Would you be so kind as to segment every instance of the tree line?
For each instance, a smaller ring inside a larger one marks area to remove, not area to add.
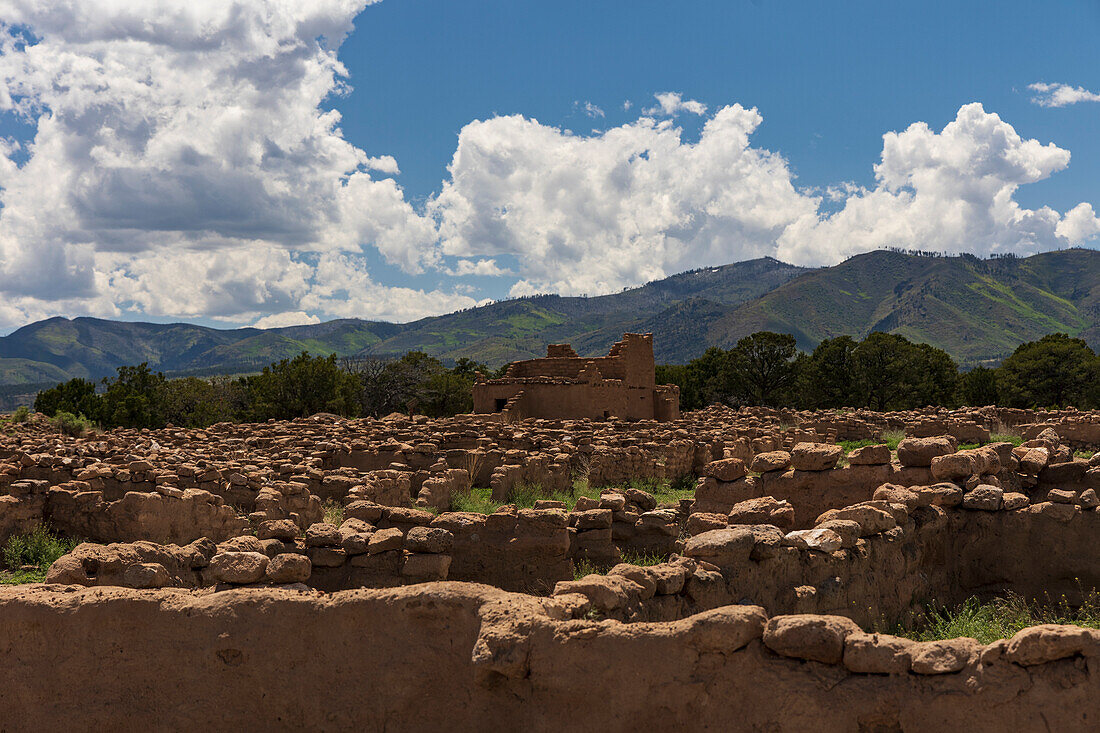
[[[810,353],[800,352],[792,335],[761,331],[740,339],[732,349],[710,348],[701,356],[685,365],[658,365],[657,382],[679,385],[681,410],[697,409],[715,403],[733,406],[751,405],[805,409],[868,408],[880,411],[911,409],[929,406],[951,407],[993,405],[1024,408],[1075,407],[1082,409],[1100,408],[1100,359],[1083,340],[1060,333],[1022,344],[998,368],[978,367],[963,372],[944,350],[913,342],[900,335],[875,331],[859,342],[847,335],[824,340]]]
[[[895,334],[875,332],[860,341],[844,336],[824,340],[811,353],[799,352],[793,335],[759,331],[740,340],[728,351],[714,346],[686,365],[657,365],[656,382],[679,385],[681,409],[690,410],[717,403],[733,406],[752,405],[813,409],[865,407],[881,411],[935,406],[992,405],[1033,408],[1074,406],[1081,409],[1100,408],[1100,359],[1083,340],[1056,333],[1022,345],[998,367],[961,370],[945,351]],[[97,382],[77,378],[38,393],[33,408],[48,415],[81,418],[107,428],[205,427],[214,423],[290,419],[326,412],[348,417],[365,416],[378,417],[397,412],[443,417],[472,410],[472,387],[478,371],[490,377],[502,375],[508,365],[496,370],[462,357],[451,368],[421,351],[412,351],[397,359],[321,357],[305,353],[270,364],[257,375],[167,378],[144,364],[118,368],[116,376]]]
[[[392,412],[415,413],[438,417],[472,411],[472,385],[478,371],[490,376],[498,374],[480,363],[462,357],[450,368],[423,352],[412,351],[397,359],[360,359],[314,356],[306,352],[271,364],[257,374],[234,378],[224,376],[167,378],[147,365],[118,367],[117,375],[98,383],[78,377],[38,393],[33,408],[52,417],[80,418],[106,428],[204,427],[223,421],[240,422],[303,417],[326,411],[343,416],[383,416]]]

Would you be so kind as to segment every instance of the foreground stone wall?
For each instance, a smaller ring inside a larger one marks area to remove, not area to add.
[[[1037,627],[986,647],[967,639],[919,644],[861,632],[845,620],[826,616],[767,617],[751,605],[726,607],[670,623],[627,624],[574,618],[586,610],[576,597],[546,600],[463,583],[436,583],[395,590],[352,591],[326,595],[279,590],[242,590],[212,593],[34,586],[0,589],[0,718],[4,730],[323,729],[412,730],[667,730],[929,731],[1086,730],[1100,718],[1100,634],[1070,627]]]

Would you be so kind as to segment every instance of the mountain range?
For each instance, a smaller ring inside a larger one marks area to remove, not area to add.
[[[464,356],[493,365],[543,355],[547,343],[570,342],[581,355],[601,355],[625,332],[653,332],[658,363],[684,363],[712,345],[728,348],[743,336],[762,329],[794,334],[801,349],[810,350],[823,339],[845,334],[860,338],[873,331],[888,331],[942,348],[962,364],[996,363],[1021,343],[1058,331],[1084,338],[1095,349],[1100,348],[1100,250],[1072,249],[1018,258],[981,259],[967,255],[948,257],[885,251],[865,253],[828,268],[801,268],[768,258],[686,272],[614,294],[588,298],[547,295],[504,301],[404,324],[352,319],[273,329],[244,328],[224,330],[184,323],[162,324],[57,317],[27,325],[0,339],[0,385],[34,387],[76,377],[96,379],[113,374],[118,366],[142,363],[170,374],[245,373],[301,351],[344,356],[395,356],[417,348],[449,362]]]

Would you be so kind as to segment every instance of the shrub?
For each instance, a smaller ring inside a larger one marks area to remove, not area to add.
[[[116,379],[105,380],[106,390],[101,399],[101,411],[100,418],[103,424],[110,427],[147,428],[164,427],[165,421],[160,391],[165,381],[163,374],[151,371],[147,363],[143,363],[137,366],[118,367]]]
[[[75,437],[80,437],[91,431],[94,426],[92,422],[86,418],[83,414],[77,415],[68,412],[60,411],[55,414],[52,423],[61,433]]]
[[[291,419],[326,412],[350,416],[357,412],[357,379],[337,365],[335,355],[315,357],[304,351],[292,359],[284,359],[264,368],[260,374],[246,377],[244,382],[251,397],[251,417],[256,420],[279,419]]]
[[[156,399],[159,404],[159,410],[165,424],[171,424],[177,427],[205,427],[218,422],[238,420],[247,409],[248,395],[245,385],[241,381],[222,376],[216,376],[211,378],[185,377],[165,380],[157,385]]]
[[[58,537],[40,525],[26,535],[14,535],[8,539],[3,548],[3,562],[10,570],[17,570],[26,565],[33,565],[44,571],[61,556],[71,552],[76,545],[76,541]]]
[[[960,375],[957,384],[957,400],[961,405],[975,406],[992,405],[997,404],[998,398],[997,389],[996,370],[981,366],[978,366]]]
[[[11,421],[15,423],[23,423],[27,421],[30,412],[28,407],[25,405],[21,405],[11,414]]]
[[[96,392],[95,383],[81,378],[74,378],[67,382],[61,383],[52,388],[39,392],[34,403],[34,409],[51,417],[55,416],[60,412],[65,412],[73,414],[82,414],[97,419],[101,418],[102,399]]]
[[[1001,405],[1012,407],[1075,406],[1086,410],[1100,403],[1100,360],[1084,340],[1059,333],[1046,335],[1038,341],[1022,344],[1000,365],[996,378]]]

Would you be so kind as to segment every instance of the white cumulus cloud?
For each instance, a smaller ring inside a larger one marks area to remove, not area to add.
[[[1096,214],[1091,204],[1082,202],[1066,213],[1057,226],[1056,234],[1071,244],[1081,244],[1100,236],[1100,218]]]
[[[654,94],[658,104],[642,111],[648,115],[655,115],[674,116],[682,112],[698,115],[704,115],[707,111],[707,105],[695,100],[683,100],[681,93],[671,92]]]
[[[1031,101],[1041,106],[1048,107],[1062,107],[1082,102],[1100,102],[1100,93],[1092,92],[1080,86],[1076,87],[1062,83],[1033,83],[1027,87],[1035,93]]]
[[[1021,138],[1011,125],[976,103],[961,107],[955,119],[938,132],[919,121],[903,131],[886,133],[873,187],[867,189],[848,182],[826,188],[825,197],[839,209],[828,214],[819,195],[796,188],[784,158],[750,144],[750,137],[762,120],[757,110],[734,105],[722,108],[707,119],[697,142],[687,142],[673,122],[645,117],[620,127],[582,137],[517,115],[469,123],[461,132],[449,179],[430,206],[438,220],[443,252],[458,257],[513,255],[519,265],[513,295],[547,292],[601,294],[694,267],[731,262],[768,255],[803,266],[833,264],[857,253],[889,246],[984,255],[1009,252],[1021,254],[1085,243],[1097,235],[1097,218],[1087,202],[1063,215],[1049,207],[1026,209],[1013,198],[1019,186],[1045,179],[1069,164],[1069,152],[1052,144]]]
[[[451,177],[430,207],[439,220],[443,252],[460,257],[509,254],[517,256],[520,280],[512,292],[603,293],[692,267],[775,253],[775,242],[787,226],[802,217],[815,215],[817,202],[796,192],[786,162],[779,156],[749,145],[749,136],[762,121],[758,111],[735,105],[721,109],[706,121],[698,142],[687,143],[673,123],[649,118],[589,136],[580,136],[515,115],[470,123],[462,130],[450,169]]]
[[[591,118],[601,118],[605,117],[605,113],[602,108],[587,100],[582,106],[579,102],[575,105],[580,107],[587,116]]]
[[[996,114],[986,112],[979,103],[963,105],[956,117],[938,133],[921,121],[903,131],[886,133],[880,162],[875,167],[875,187],[850,193],[841,210],[833,214],[805,216],[786,229],[778,241],[777,257],[799,263],[830,264],[854,254],[887,246],[983,255],[1008,252],[1022,254],[1083,243],[1088,227],[1081,212],[1075,213],[1071,224],[1062,225],[1063,217],[1052,208],[1024,209],[1013,199],[1018,186],[1043,180],[1068,165],[1071,153],[1053,144],[1023,138]]]
[[[269,315],[259,319],[253,324],[253,327],[264,329],[314,324],[321,323],[320,318],[315,315],[309,315],[302,311],[292,311]]]
[[[500,276],[512,274],[508,269],[500,267],[495,260],[489,259],[481,259],[476,261],[463,259],[458,261],[454,267],[446,270],[447,274],[458,277],[471,276]]]
[[[252,312],[282,312],[312,289],[318,273],[301,253],[356,255],[373,246],[391,263],[415,273],[436,262],[435,225],[413,209],[394,179],[372,179],[371,171],[396,176],[400,169],[392,156],[370,156],[343,138],[338,111],[322,109],[323,100],[347,93],[346,72],[336,54],[356,15],[374,0],[315,0],[308,3],[247,0],[0,0],[0,111],[18,115],[37,128],[21,162],[12,140],[0,146],[0,289],[16,318],[36,316],[62,300],[82,311],[109,316],[131,307],[148,314],[242,316]]]

